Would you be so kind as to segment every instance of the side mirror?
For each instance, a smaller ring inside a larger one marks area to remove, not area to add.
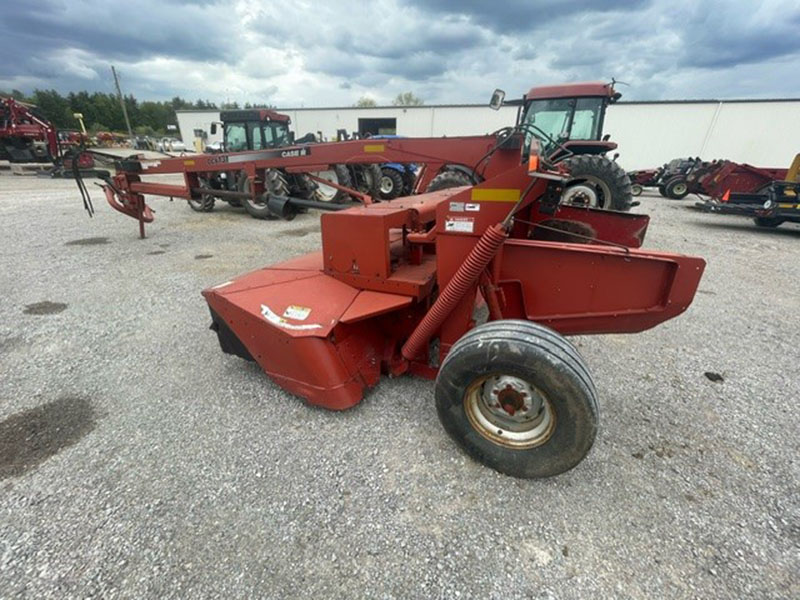
[[[493,110],[499,110],[502,105],[505,98],[506,92],[500,89],[495,89],[490,100],[489,105]]]
[[[294,144],[295,140],[295,132],[293,131],[289,131],[288,134],[288,140],[290,144]]]
[[[217,124],[214,122],[212,122],[210,126],[210,132],[212,135],[216,135],[217,131]]]

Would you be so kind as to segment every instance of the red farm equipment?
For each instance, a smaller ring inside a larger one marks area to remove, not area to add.
[[[497,174],[499,168],[510,168],[521,163],[518,153],[513,159],[498,160],[498,150],[505,144],[512,143],[523,149],[522,161],[527,160],[527,150],[534,140],[545,148],[546,162],[561,165],[563,172],[571,174],[561,203],[586,208],[629,210],[631,206],[630,181],[626,173],[603,153],[617,147],[604,136],[599,140],[606,106],[619,96],[610,84],[596,83],[534,88],[520,101],[512,103],[520,106],[516,126],[503,128],[491,135],[447,138],[397,138],[283,146],[283,140],[290,139],[287,117],[273,113],[239,121],[251,123],[236,133],[247,151],[156,160],[130,159],[117,162],[117,177],[106,186],[107,198],[112,207],[139,220],[142,236],[145,223],[153,221],[153,212],[145,203],[144,194],[185,198],[195,210],[208,211],[218,199],[242,203],[253,216],[292,218],[298,211],[343,201],[351,197],[370,202],[372,197],[357,180],[344,181],[360,190],[343,184],[337,170],[347,168],[354,172],[369,173],[368,165],[392,163],[421,165],[413,193],[475,184]],[[141,176],[181,172],[184,176],[184,186],[157,184],[142,181]],[[276,211],[271,209],[268,200],[273,197],[293,197],[296,201]],[[494,109],[503,104],[504,92],[497,90],[490,103]],[[268,127],[273,140],[281,139],[269,148],[263,131]],[[319,187],[333,191],[329,198],[316,198]],[[228,147],[240,148],[229,141]]]
[[[16,163],[37,162],[52,162],[59,154],[58,142],[55,127],[32,106],[9,97],[0,99],[0,158]]]
[[[203,291],[222,350],[259,364],[272,380],[289,392],[327,409],[342,410],[355,406],[382,375],[397,376],[407,373],[435,380],[437,414],[449,435],[469,454],[497,471],[524,478],[552,476],[574,467],[590,452],[598,426],[597,392],[579,351],[562,335],[639,332],[681,314],[692,301],[705,266],[703,259],[661,252],[638,250],[649,218],[628,213],[559,206],[569,175],[539,159],[536,143],[516,133],[496,149],[481,183],[322,214],[322,250],[258,270]],[[488,151],[484,137],[449,140],[386,140],[380,150],[362,150],[393,161],[395,144],[426,159],[421,150],[439,143],[434,156],[450,160],[451,145],[476,144]],[[556,221],[580,225],[579,243],[548,241]],[[134,195],[149,190],[126,175],[114,181]],[[293,204],[294,199],[271,197],[276,212]],[[326,145],[314,149],[320,161],[326,156]],[[488,322],[477,325],[480,305]]]
[[[709,174],[704,179],[703,184],[709,191],[711,199],[697,203],[697,207],[707,212],[737,215],[751,217],[759,227],[775,228],[785,222],[793,222],[800,223],[800,153],[794,159],[789,169],[766,169],[725,161],[716,173]]]
[[[373,197],[377,195],[381,175],[379,165],[336,164],[327,169],[306,174],[275,168],[269,171],[269,189],[273,194],[294,196],[321,202],[342,202],[348,199],[347,189],[354,189]],[[297,141],[289,126],[291,122],[289,116],[268,109],[222,110],[220,117],[223,130],[223,148],[228,152],[241,152],[280,148],[298,144],[316,144],[315,136],[310,134]],[[217,199],[235,206],[243,206],[250,215],[256,218],[269,218],[274,217],[263,202],[256,202],[250,197],[241,199],[228,196],[214,196],[209,193],[197,198],[189,198],[189,204],[192,209],[202,212],[211,212]],[[249,182],[246,171],[232,170],[208,174],[202,178],[202,184],[213,190],[248,191]],[[215,135],[217,123],[211,123],[211,133]],[[333,187],[327,183],[332,182],[340,187]]]

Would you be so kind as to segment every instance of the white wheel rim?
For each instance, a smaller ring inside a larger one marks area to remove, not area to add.
[[[332,202],[335,198],[339,191],[335,188],[316,181],[318,186],[316,193],[318,200],[325,202]],[[314,176],[334,183],[339,184],[338,178],[334,170],[326,170],[312,173],[310,174]]]
[[[385,175],[381,177],[380,184],[380,193],[387,194],[393,191],[394,185],[393,180],[389,177]]]

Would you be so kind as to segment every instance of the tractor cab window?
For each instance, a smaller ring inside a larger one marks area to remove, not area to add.
[[[603,98],[557,98],[534,100],[528,103],[522,123],[535,127],[525,131],[526,137],[525,149],[529,148],[531,139],[537,136],[545,153],[554,148],[557,142],[562,142],[568,140],[598,140],[601,122]]]
[[[233,123],[225,125],[224,140],[225,138],[225,146],[227,151],[234,152],[247,150],[247,134],[245,126],[243,123]]]
[[[252,140],[252,150],[259,150],[268,147],[268,142],[265,146],[265,141],[262,137],[262,133],[261,128],[259,122],[252,122],[248,124],[248,128],[250,136]]]
[[[575,140],[599,140],[600,123],[602,112],[602,98],[579,98],[576,103],[570,135],[570,139]]]
[[[288,136],[288,130],[286,126],[275,122],[263,125],[263,131],[265,139],[265,147],[278,147],[288,145],[289,141]]]

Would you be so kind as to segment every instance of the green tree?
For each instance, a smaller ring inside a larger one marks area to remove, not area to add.
[[[359,107],[373,107],[377,106],[377,102],[372,98],[367,96],[363,96],[357,100],[354,106]]]
[[[400,93],[396,97],[391,103],[395,106],[419,106],[424,104],[424,101],[409,91],[409,92]]]

